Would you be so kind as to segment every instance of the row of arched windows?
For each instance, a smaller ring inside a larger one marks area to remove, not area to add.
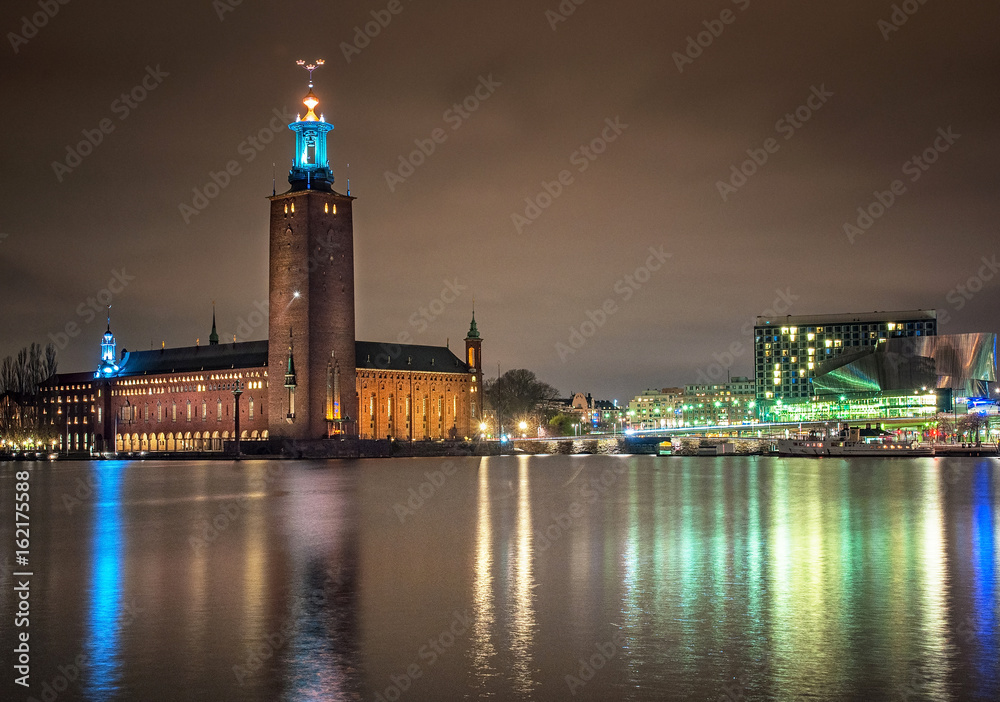
[[[144,405],[141,412],[139,407],[127,403],[118,410],[118,419],[123,422],[130,423],[141,420],[150,423],[151,409],[149,404]],[[196,406],[191,401],[187,401],[184,408],[186,421],[190,422],[199,418],[206,423],[209,419],[209,409],[207,401],[203,400],[201,404],[200,416]],[[215,421],[222,422],[224,417],[230,417],[231,405],[227,404],[223,412],[223,400],[219,397],[216,402],[215,413]],[[247,402],[248,419],[254,419],[256,403],[254,397],[248,397]],[[163,404],[157,401],[155,409],[156,422],[163,422]],[[176,402],[172,402],[169,406],[170,421],[177,421],[178,411]]]

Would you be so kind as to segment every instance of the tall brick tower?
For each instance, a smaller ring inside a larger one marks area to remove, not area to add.
[[[474,379],[471,394],[471,415],[473,427],[469,430],[474,431],[482,419],[485,406],[485,400],[483,394],[482,340],[476,324],[474,307],[473,303],[472,319],[469,331],[465,340],[466,348],[466,355],[465,362],[469,365],[470,372],[474,374]]]
[[[296,135],[295,152],[288,178],[291,187],[287,193],[271,195],[269,279],[269,409],[270,435],[277,438],[316,439],[339,433],[356,434],[358,412],[356,395],[355,322],[352,197],[333,191],[334,180],[327,157],[327,133],[335,127],[314,111],[319,102],[313,90],[312,73],[323,61],[308,65],[298,62],[309,70],[309,91],[303,101],[309,111],[288,126]]]

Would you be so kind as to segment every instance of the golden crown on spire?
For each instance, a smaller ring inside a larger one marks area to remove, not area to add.
[[[325,64],[325,60],[321,59],[317,59],[314,63],[307,63],[303,60],[297,60],[296,64],[305,68],[309,73],[309,91],[303,100],[303,104],[309,109],[302,121],[320,121],[320,118],[315,113],[314,109],[319,103],[318,98],[313,91],[313,72],[319,67]]]

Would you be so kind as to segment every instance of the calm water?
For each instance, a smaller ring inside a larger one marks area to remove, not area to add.
[[[31,483],[31,693],[12,685],[14,587],[7,559],[0,576],[1,699],[88,700],[668,700],[1000,700],[1000,461],[993,459],[810,460],[806,459],[552,456],[331,462],[121,462],[33,464]],[[0,560],[13,558],[13,464],[0,465]]]

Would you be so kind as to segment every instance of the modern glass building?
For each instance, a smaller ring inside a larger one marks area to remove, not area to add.
[[[755,326],[755,377],[757,402],[809,398],[815,394],[813,385],[819,365],[838,356],[847,348],[871,348],[892,338],[937,336],[937,310],[912,310],[906,311],[772,317],[758,317]]]
[[[778,398],[761,402],[761,418],[765,421],[785,422],[838,420],[842,421],[911,418],[931,418],[939,412],[966,412],[966,408],[996,401],[990,397],[996,391],[996,335],[991,332],[953,335],[895,338],[885,339],[873,346],[843,348],[838,355],[817,365],[811,385],[814,394],[807,397]]]

